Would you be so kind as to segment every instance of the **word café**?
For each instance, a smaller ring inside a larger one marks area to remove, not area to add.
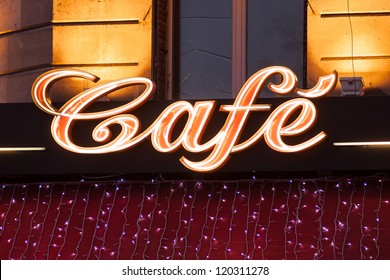
[[[188,169],[198,172],[212,172],[223,166],[228,160],[230,154],[248,149],[256,143],[263,137],[268,146],[273,150],[284,153],[289,153],[302,151],[316,145],[326,137],[324,131],[301,143],[294,145],[288,145],[283,141],[283,137],[294,136],[301,134],[309,130],[315,123],[317,114],[316,107],[309,99],[322,97],[333,91],[337,82],[337,71],[319,78],[317,85],[311,89],[305,90],[297,88],[297,77],[289,68],[275,66],[263,69],[251,76],[243,86],[232,105],[221,105],[219,111],[228,113],[224,124],[218,133],[204,144],[202,140],[202,136],[216,107],[216,101],[199,101],[193,104],[187,101],[177,101],[166,107],[150,126],[143,131],[139,131],[141,124],[139,118],[130,113],[150,100],[155,88],[153,82],[145,78],[126,78],[97,85],[80,93],[69,100],[60,108],[56,108],[50,101],[50,88],[56,81],[66,78],[80,78],[95,82],[100,79],[94,75],[81,70],[65,69],[49,71],[40,76],[32,86],[32,98],[36,105],[45,112],[54,116],[51,127],[52,136],[61,147],[74,153],[87,154],[99,154],[116,152],[131,148],[149,137],[155,150],[165,153],[174,151],[182,147],[191,153],[209,152],[208,156],[199,162],[191,161],[184,156],[180,158],[180,162]],[[249,139],[239,143],[241,133],[251,112],[256,111],[271,111],[271,106],[267,104],[255,104],[265,86],[274,93],[281,95],[288,95],[294,93],[300,97],[291,99],[280,105],[272,111],[267,119]],[[119,107],[98,112],[85,112],[86,108],[102,97],[117,90],[136,85],[143,85],[147,87],[137,98]],[[92,147],[85,147],[75,144],[72,139],[72,123],[81,120],[102,120],[93,130],[92,136],[95,141],[102,144]],[[186,123],[179,136],[173,139],[172,133],[178,121],[186,117]],[[120,133],[112,139],[110,127],[115,124],[120,125],[121,129]],[[271,76],[282,75],[282,80],[280,84],[270,82]]]

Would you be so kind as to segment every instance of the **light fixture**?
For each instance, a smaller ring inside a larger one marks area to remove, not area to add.
[[[44,151],[47,149],[44,147],[0,147],[0,152],[31,152]]]
[[[359,96],[364,95],[364,82],[362,77],[340,77],[340,81],[342,90],[342,95],[345,96]]]
[[[366,141],[362,142],[337,142],[333,143],[334,146],[343,147],[363,146],[382,147],[390,146],[390,141]]]

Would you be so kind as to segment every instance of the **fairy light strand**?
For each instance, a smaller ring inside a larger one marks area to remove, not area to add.
[[[80,188],[77,188],[75,197],[71,204],[70,212],[69,216],[70,215],[68,220],[63,228],[63,233],[64,231],[63,238],[63,244],[60,249],[59,251],[56,260],[57,258],[58,260],[62,253],[64,248],[64,244],[66,243],[66,239],[67,239],[70,220],[74,215],[74,208],[78,199]]]
[[[135,255],[137,254],[137,252],[139,236],[142,230],[140,223],[143,217],[143,209],[145,204],[144,203],[146,197],[145,194],[145,186],[143,186],[142,189],[142,200],[139,206],[140,210],[139,211],[138,218],[136,223],[137,231],[135,235],[134,234],[135,241],[134,245],[134,249],[130,259],[133,260]],[[160,246],[159,249],[161,246],[161,240],[160,242]]]
[[[73,254],[73,260],[77,259],[79,252],[80,245],[82,240],[82,234],[85,228],[85,222],[87,218],[86,216],[87,214],[88,201],[89,201],[92,186],[89,186],[88,189],[87,196],[83,201],[85,205],[84,212],[83,210],[82,217],[82,225],[80,231],[80,235],[81,235],[75,249],[75,251]]]
[[[206,211],[206,217],[205,222],[202,229],[202,236],[204,231],[204,230],[208,221],[208,219],[211,219],[213,223],[211,235],[209,239],[209,250],[206,257],[208,260],[210,257],[210,256],[213,244],[214,236],[215,236],[216,226],[218,220],[220,207],[222,201],[222,197],[223,189],[226,187],[224,186],[220,191],[220,195],[216,213],[215,216],[215,217],[209,215],[209,208],[212,197],[212,195],[208,195],[207,203],[205,211]],[[200,244],[199,242],[199,250],[200,248],[201,242]]]
[[[159,249],[157,254],[158,256],[158,258],[160,258],[162,249],[166,249],[162,245],[163,239],[166,238],[166,233],[168,221],[168,214],[170,211],[172,204],[172,198],[175,191],[174,184],[172,181],[170,188],[170,193],[168,198],[167,209],[165,210],[164,221],[164,229],[160,239],[160,244]],[[169,257],[166,258],[169,259]]]
[[[348,211],[346,217],[346,226],[345,224],[346,229],[343,240],[343,243],[341,247],[342,249],[342,253],[341,255],[343,260],[345,259],[344,252],[345,248],[347,245],[347,239],[350,228],[349,222],[352,210],[353,204],[353,199],[355,192],[355,184],[353,184],[350,197],[349,200],[349,206]]]
[[[294,253],[295,259],[298,259],[297,250],[299,244],[298,239],[298,226],[300,222],[300,211],[303,194],[302,192],[302,188],[303,188],[301,184],[305,184],[304,180],[303,182],[300,182],[300,184],[298,186],[299,195],[298,200],[298,204],[295,210],[295,225],[294,229],[295,233],[295,238]]]
[[[318,198],[318,207],[316,204],[316,208],[315,210],[316,212],[320,212],[318,219],[316,220],[318,223],[318,233],[319,235],[317,239],[317,250],[314,256],[314,260],[318,260],[323,252],[322,242],[323,238],[323,222],[324,210],[325,198],[328,186],[328,183],[326,183],[324,191],[320,188],[319,188],[317,183],[316,185],[316,190]]]
[[[58,223],[60,217],[61,211],[61,207],[64,201],[64,198],[66,190],[66,185],[65,185],[61,194],[61,198],[57,207],[57,214],[54,220],[54,224],[51,235],[50,234],[51,238],[48,244],[47,248],[47,252],[48,258],[51,258],[50,252],[54,250],[54,249],[51,248],[56,248],[57,246],[58,245],[54,242],[53,242],[55,238],[55,233],[58,228],[62,228],[61,227]]]
[[[246,225],[247,223],[246,229],[244,233],[245,233],[245,250],[244,257],[247,259],[251,257],[252,256],[248,255],[249,245],[249,241],[248,237],[250,221],[250,206],[251,190],[252,184],[249,184],[248,189],[247,206],[247,214]]]
[[[0,236],[1,238],[4,233],[6,228],[6,222],[11,209],[13,204],[15,201],[15,196],[16,188],[17,187],[13,188],[13,192],[8,203],[8,205],[9,205],[7,210],[4,215],[4,213],[3,213],[0,215],[4,216],[4,221],[2,227],[2,231]]]
[[[96,218],[96,222],[95,224],[93,237],[91,241],[91,245],[89,251],[87,259],[90,259],[91,257],[92,251],[95,250],[95,252],[98,248],[94,246],[94,241],[97,237],[97,231],[100,217],[104,200],[105,195],[107,188],[107,186],[105,186],[103,190],[101,199],[100,200],[97,217]],[[94,187],[98,188],[97,186]]]
[[[225,254],[225,259],[229,259],[228,254],[231,250],[230,246],[232,234],[233,226],[233,220],[235,215],[237,211],[234,207],[237,197],[238,188],[238,184],[236,184],[234,191],[234,196],[232,201],[231,212],[231,216],[230,223],[228,227],[228,240],[226,245]],[[222,195],[222,190],[221,193]],[[221,200],[221,197],[220,198]]]
[[[124,217],[124,222],[122,227],[122,231],[121,235],[119,239],[118,252],[117,259],[120,259],[120,252],[123,240],[123,237],[126,236],[126,227],[128,224],[128,220],[127,215],[131,198],[131,184],[128,188],[127,186],[127,196],[123,196],[122,199],[127,199],[127,203],[126,203],[124,208],[121,211]]]
[[[18,222],[18,224],[17,228],[15,232],[15,236],[13,240],[10,252],[9,259],[12,259],[11,254],[12,256],[13,249],[16,249],[15,246],[18,234],[18,233],[20,230],[22,223],[22,218],[23,210],[25,207],[25,206],[27,199],[28,189],[26,189],[25,195],[22,197],[25,199],[22,199],[22,208],[18,211],[19,213],[18,218],[14,218],[16,219],[14,220]]]
[[[41,188],[42,187],[38,187],[38,192],[36,200],[37,202],[35,207],[35,211],[33,216],[31,218],[30,222],[30,226],[28,236],[28,242],[27,242],[25,250],[21,255],[22,258],[25,258],[25,256],[30,246],[28,245],[32,243],[30,241],[32,238],[32,233],[31,235],[33,228],[33,223],[35,219],[38,214],[38,211],[40,203],[39,200],[40,200]],[[33,202],[35,199],[36,198],[33,198]],[[1,202],[1,198],[0,200]]]
[[[183,186],[185,185],[182,183],[180,183],[180,186],[184,188],[183,197],[182,195],[181,202],[182,200],[179,217],[178,228],[176,229],[172,254],[170,259],[174,259],[176,251],[177,245],[178,240],[179,242],[179,231],[180,231],[183,220],[182,217],[184,211],[183,211],[185,203],[185,199],[187,195],[187,186]],[[190,197],[191,199],[191,196]]]
[[[149,245],[151,241],[150,241],[154,216],[155,213],[158,205],[158,196],[160,185],[158,184],[156,188],[155,187],[156,191],[154,195],[156,195],[155,204],[154,204],[152,212],[150,213],[150,217],[151,221],[148,230],[147,229],[146,245],[143,251],[143,255],[145,260],[147,250]]]
[[[362,205],[361,210],[360,229],[361,233],[360,244],[360,248],[361,258],[362,260],[366,259],[363,249],[365,250],[369,250],[363,244],[363,240],[366,235],[365,232],[365,227],[363,224],[365,217],[364,213],[365,205],[366,190],[367,184],[365,181],[363,184],[363,190]]]
[[[104,233],[102,239],[103,239],[103,243],[102,246],[99,251],[98,258],[99,259],[101,259],[101,254],[104,249],[106,245],[107,239],[107,234],[109,227],[109,225],[111,214],[114,208],[118,191],[118,189],[116,186],[114,193],[113,202],[109,209],[107,209],[107,219],[105,223],[104,229]]]
[[[271,225],[272,221],[272,216],[275,198],[275,187],[273,183],[271,190],[272,191],[271,202],[268,218],[268,223],[265,230],[265,246],[261,251],[262,259],[265,259],[264,251],[268,248],[269,234],[269,229]]]
[[[334,226],[334,233],[333,233],[331,245],[333,249],[333,254],[335,260],[337,257],[336,248],[337,250],[336,241],[336,237],[338,229],[339,211],[341,203],[341,183],[337,183],[336,185],[337,191],[337,206],[335,210],[335,218],[333,222]]]
[[[187,230],[185,235],[183,238],[185,246],[184,244],[183,260],[184,259],[186,259],[187,252],[188,246],[188,236],[190,232],[193,218],[193,210],[195,202],[197,197],[197,193],[201,186],[201,184],[202,183],[198,182],[194,185],[194,198],[192,204],[190,208],[189,215],[189,222],[185,223],[187,224]]]
[[[201,238],[199,240],[195,250],[196,254],[196,259],[200,259],[199,256],[199,252],[200,252],[203,240],[207,238],[204,232],[207,226],[209,218],[213,220],[213,217],[208,214],[209,213],[209,209],[210,201],[212,197],[212,195],[208,195],[207,206],[206,204],[205,211],[205,217],[204,222],[200,230],[201,234],[200,235]],[[214,224],[213,229],[215,229],[215,225]],[[216,217],[218,214],[218,209],[217,212]],[[210,249],[211,251],[211,248]]]
[[[39,239],[37,243],[39,244],[36,248],[35,252],[34,253],[34,258],[37,259],[36,253],[38,253],[41,243],[43,246],[45,245],[44,243],[42,244],[41,241],[43,236],[44,230],[46,223],[46,219],[48,215],[49,211],[51,207],[53,194],[53,187],[46,186],[46,189],[50,189],[49,200],[49,202],[47,203],[43,202],[44,205],[47,205],[47,208],[45,213],[44,218],[41,224],[43,225],[40,227],[40,234]],[[49,256],[49,255],[47,253],[46,258],[47,260]],[[39,225],[38,223],[37,227]]]
[[[287,248],[288,244],[288,240],[287,236],[289,220],[290,210],[289,202],[291,193],[292,181],[290,180],[289,182],[288,189],[286,197],[286,203],[285,203],[287,211],[286,215],[286,219],[284,229],[284,248],[285,252],[284,255],[284,259],[288,259],[287,255],[288,251]]]
[[[252,257],[253,257],[256,249],[260,249],[260,246],[257,246],[257,240],[256,242],[257,237],[262,237],[258,229],[259,228],[259,223],[261,214],[261,210],[262,194],[265,184],[264,182],[261,182],[261,186],[259,192],[259,199],[257,204],[255,205],[258,206],[257,212],[257,216],[256,221],[254,228],[253,243]],[[253,183],[252,181],[251,183]]]
[[[375,243],[377,254],[375,258],[376,261],[379,257],[380,251],[379,243],[380,229],[380,218],[379,214],[381,209],[382,203],[382,199],[383,181],[381,180],[379,180],[379,193],[378,206],[376,210],[376,220],[377,224],[376,229],[377,234],[375,239]]]

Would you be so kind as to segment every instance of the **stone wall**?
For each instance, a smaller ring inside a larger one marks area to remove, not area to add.
[[[4,0],[0,5],[0,14],[5,15],[0,21],[0,102],[31,102],[30,89],[33,82],[40,74],[54,68],[72,67],[88,71],[100,77],[102,82],[125,77],[136,76],[151,77],[152,35],[152,0],[39,0]],[[72,80],[57,83],[52,90],[53,101],[65,101],[75,94],[94,84],[83,81]],[[129,99],[138,94],[141,89],[137,88],[131,88],[109,96],[108,100],[124,100]]]
[[[389,47],[390,37],[388,30],[390,22],[390,0],[361,0],[349,1],[349,6],[347,1],[329,0],[327,1],[308,1],[309,5],[307,10],[308,28],[308,41],[307,45],[308,53],[308,82],[311,86],[315,84],[319,76],[326,74],[334,70],[339,71],[339,76],[346,77],[359,76],[363,77],[367,94],[390,94],[390,51]],[[336,94],[340,94],[340,86],[337,87]]]

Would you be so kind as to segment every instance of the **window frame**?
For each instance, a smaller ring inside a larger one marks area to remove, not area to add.
[[[162,62],[165,66],[163,73],[159,74],[157,69],[157,75],[164,76],[164,82],[157,82],[157,86],[161,88],[157,90],[156,98],[168,100],[180,99],[179,89],[180,69],[180,55],[179,51],[174,51],[180,48],[180,0],[153,0],[155,8],[156,19],[155,30],[159,30],[158,23],[162,17],[166,17],[165,22],[165,29],[164,48],[165,58],[161,59],[155,52],[153,56],[154,59],[153,64],[156,69]],[[232,0],[232,67],[231,71],[232,75],[232,98],[236,97],[242,86],[247,81],[247,43],[248,39],[247,28],[247,19],[248,15],[247,10],[248,4],[248,0]],[[303,86],[307,87],[307,11],[308,1],[304,0],[304,12],[303,52]],[[162,41],[155,32],[154,31],[155,42]],[[165,9],[166,15],[161,15],[160,11]],[[160,54],[162,45],[156,47]]]

